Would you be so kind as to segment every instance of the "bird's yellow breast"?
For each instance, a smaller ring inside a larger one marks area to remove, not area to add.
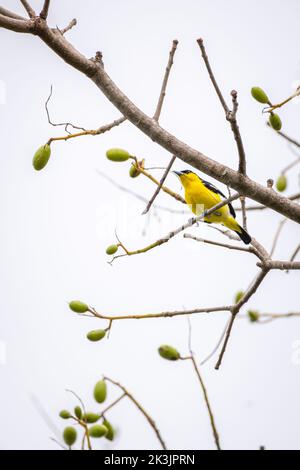
[[[185,195],[185,199],[194,214],[199,215],[205,210],[209,209],[221,201],[221,196],[213,192],[205,186],[199,178],[194,181],[185,181],[184,184]],[[216,211],[216,212],[205,218],[206,221],[213,222],[220,222],[221,217],[226,217],[228,214],[228,206],[224,206]]]

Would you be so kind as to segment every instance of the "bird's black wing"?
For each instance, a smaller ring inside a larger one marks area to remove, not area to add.
[[[218,189],[211,183],[207,181],[200,178],[205,187],[215,193],[220,195],[226,199],[226,196]],[[233,207],[231,203],[228,204],[229,210],[230,212],[233,217],[236,218],[236,214]]]

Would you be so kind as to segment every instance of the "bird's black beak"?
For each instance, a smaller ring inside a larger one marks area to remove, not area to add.
[[[180,177],[182,173],[181,171],[172,171],[172,174],[173,172],[176,176]]]

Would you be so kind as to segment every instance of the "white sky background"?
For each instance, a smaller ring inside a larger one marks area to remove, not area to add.
[[[141,235],[147,217],[140,215],[145,205],[114,188],[96,173],[98,168],[124,185],[149,198],[155,187],[142,177],[133,180],[128,177],[129,163],[113,164],[104,157],[109,147],[122,147],[139,156],[146,157],[147,166],[165,166],[171,156],[127,122],[106,135],[53,143],[51,160],[45,170],[37,174],[30,163],[35,150],[52,136],[63,134],[63,129],[53,129],[47,122],[44,105],[51,83],[55,90],[49,107],[54,122],[70,121],[88,128],[95,128],[118,117],[119,113],[87,78],[68,66],[37,38],[0,30],[1,77],[1,142],[0,207],[2,223],[0,246],[1,265],[0,270],[2,319],[0,336],[2,356],[1,375],[1,449],[57,449],[49,437],[54,435],[31,402],[30,395],[35,394],[60,432],[66,423],[57,417],[59,410],[78,404],[63,390],[71,388],[81,395],[89,409],[93,409],[92,388],[103,372],[127,386],[154,418],[169,449],[214,449],[214,443],[201,391],[189,363],[170,363],[158,357],[157,346],[167,342],[187,353],[187,318],[115,322],[109,339],[93,344],[84,339],[88,330],[107,325],[97,320],[77,317],[68,310],[67,302],[76,297],[109,314],[141,313],[229,304],[237,290],[246,288],[258,270],[253,256],[177,238],[145,255],[119,259],[112,267],[107,264],[106,246],[114,242],[114,229],[129,248],[142,247],[179,225],[186,217],[160,212],[150,218],[146,236]],[[239,93],[239,122],[247,154],[249,176],[264,185],[269,177],[276,179],[282,167],[294,159],[285,142],[265,127],[260,105],[250,97],[250,86],[261,85],[275,102],[287,97],[300,77],[299,40],[300,6],[298,0],[253,2],[227,1],[118,1],[102,2],[89,0],[85,2],[52,1],[49,17],[50,25],[64,27],[74,16],[79,22],[67,38],[85,55],[92,57],[97,49],[102,51],[106,70],[117,84],[141,109],[150,114],[154,112],[172,40],[177,37],[179,43],[161,118],[162,126],[204,153],[233,168],[237,168],[237,155],[233,137],[210,83],[195,39],[203,36],[213,68],[226,97],[234,87]],[[221,369],[214,371],[214,359],[204,366],[202,372],[206,382],[222,445],[225,449],[256,449],[263,444],[268,449],[299,449],[299,383],[300,365],[295,348],[300,339],[299,320],[291,319],[264,325],[253,325],[244,320],[237,320]],[[299,273],[272,272],[247,307],[266,312],[299,311]],[[140,448],[158,449],[158,441],[142,416],[125,400],[107,415],[120,430],[116,443],[99,442],[98,447],[125,449]],[[207,355],[214,346],[226,322],[226,313],[192,316],[193,346],[199,360]],[[248,214],[249,232],[269,249],[281,215],[268,211]],[[276,253],[278,259],[287,259],[299,241],[299,227],[290,220],[284,227]],[[280,112],[287,133],[299,139],[299,102],[287,105]],[[203,225],[188,232],[225,242],[218,233]],[[289,175],[289,195],[299,189],[299,175],[297,169]],[[160,193],[157,203],[180,209],[179,203]],[[19,1],[3,0],[2,5],[22,14]],[[178,181],[170,174],[166,183],[176,191],[181,191]],[[120,393],[110,387],[108,402]],[[175,168],[185,169],[186,165],[178,161]],[[37,10],[43,1],[31,1]]]

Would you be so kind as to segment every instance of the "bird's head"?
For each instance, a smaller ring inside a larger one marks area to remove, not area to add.
[[[193,172],[189,170],[184,170],[182,171],[173,171],[173,172],[180,180],[183,186],[184,187],[191,183],[195,182],[195,181],[199,180],[199,177]]]

